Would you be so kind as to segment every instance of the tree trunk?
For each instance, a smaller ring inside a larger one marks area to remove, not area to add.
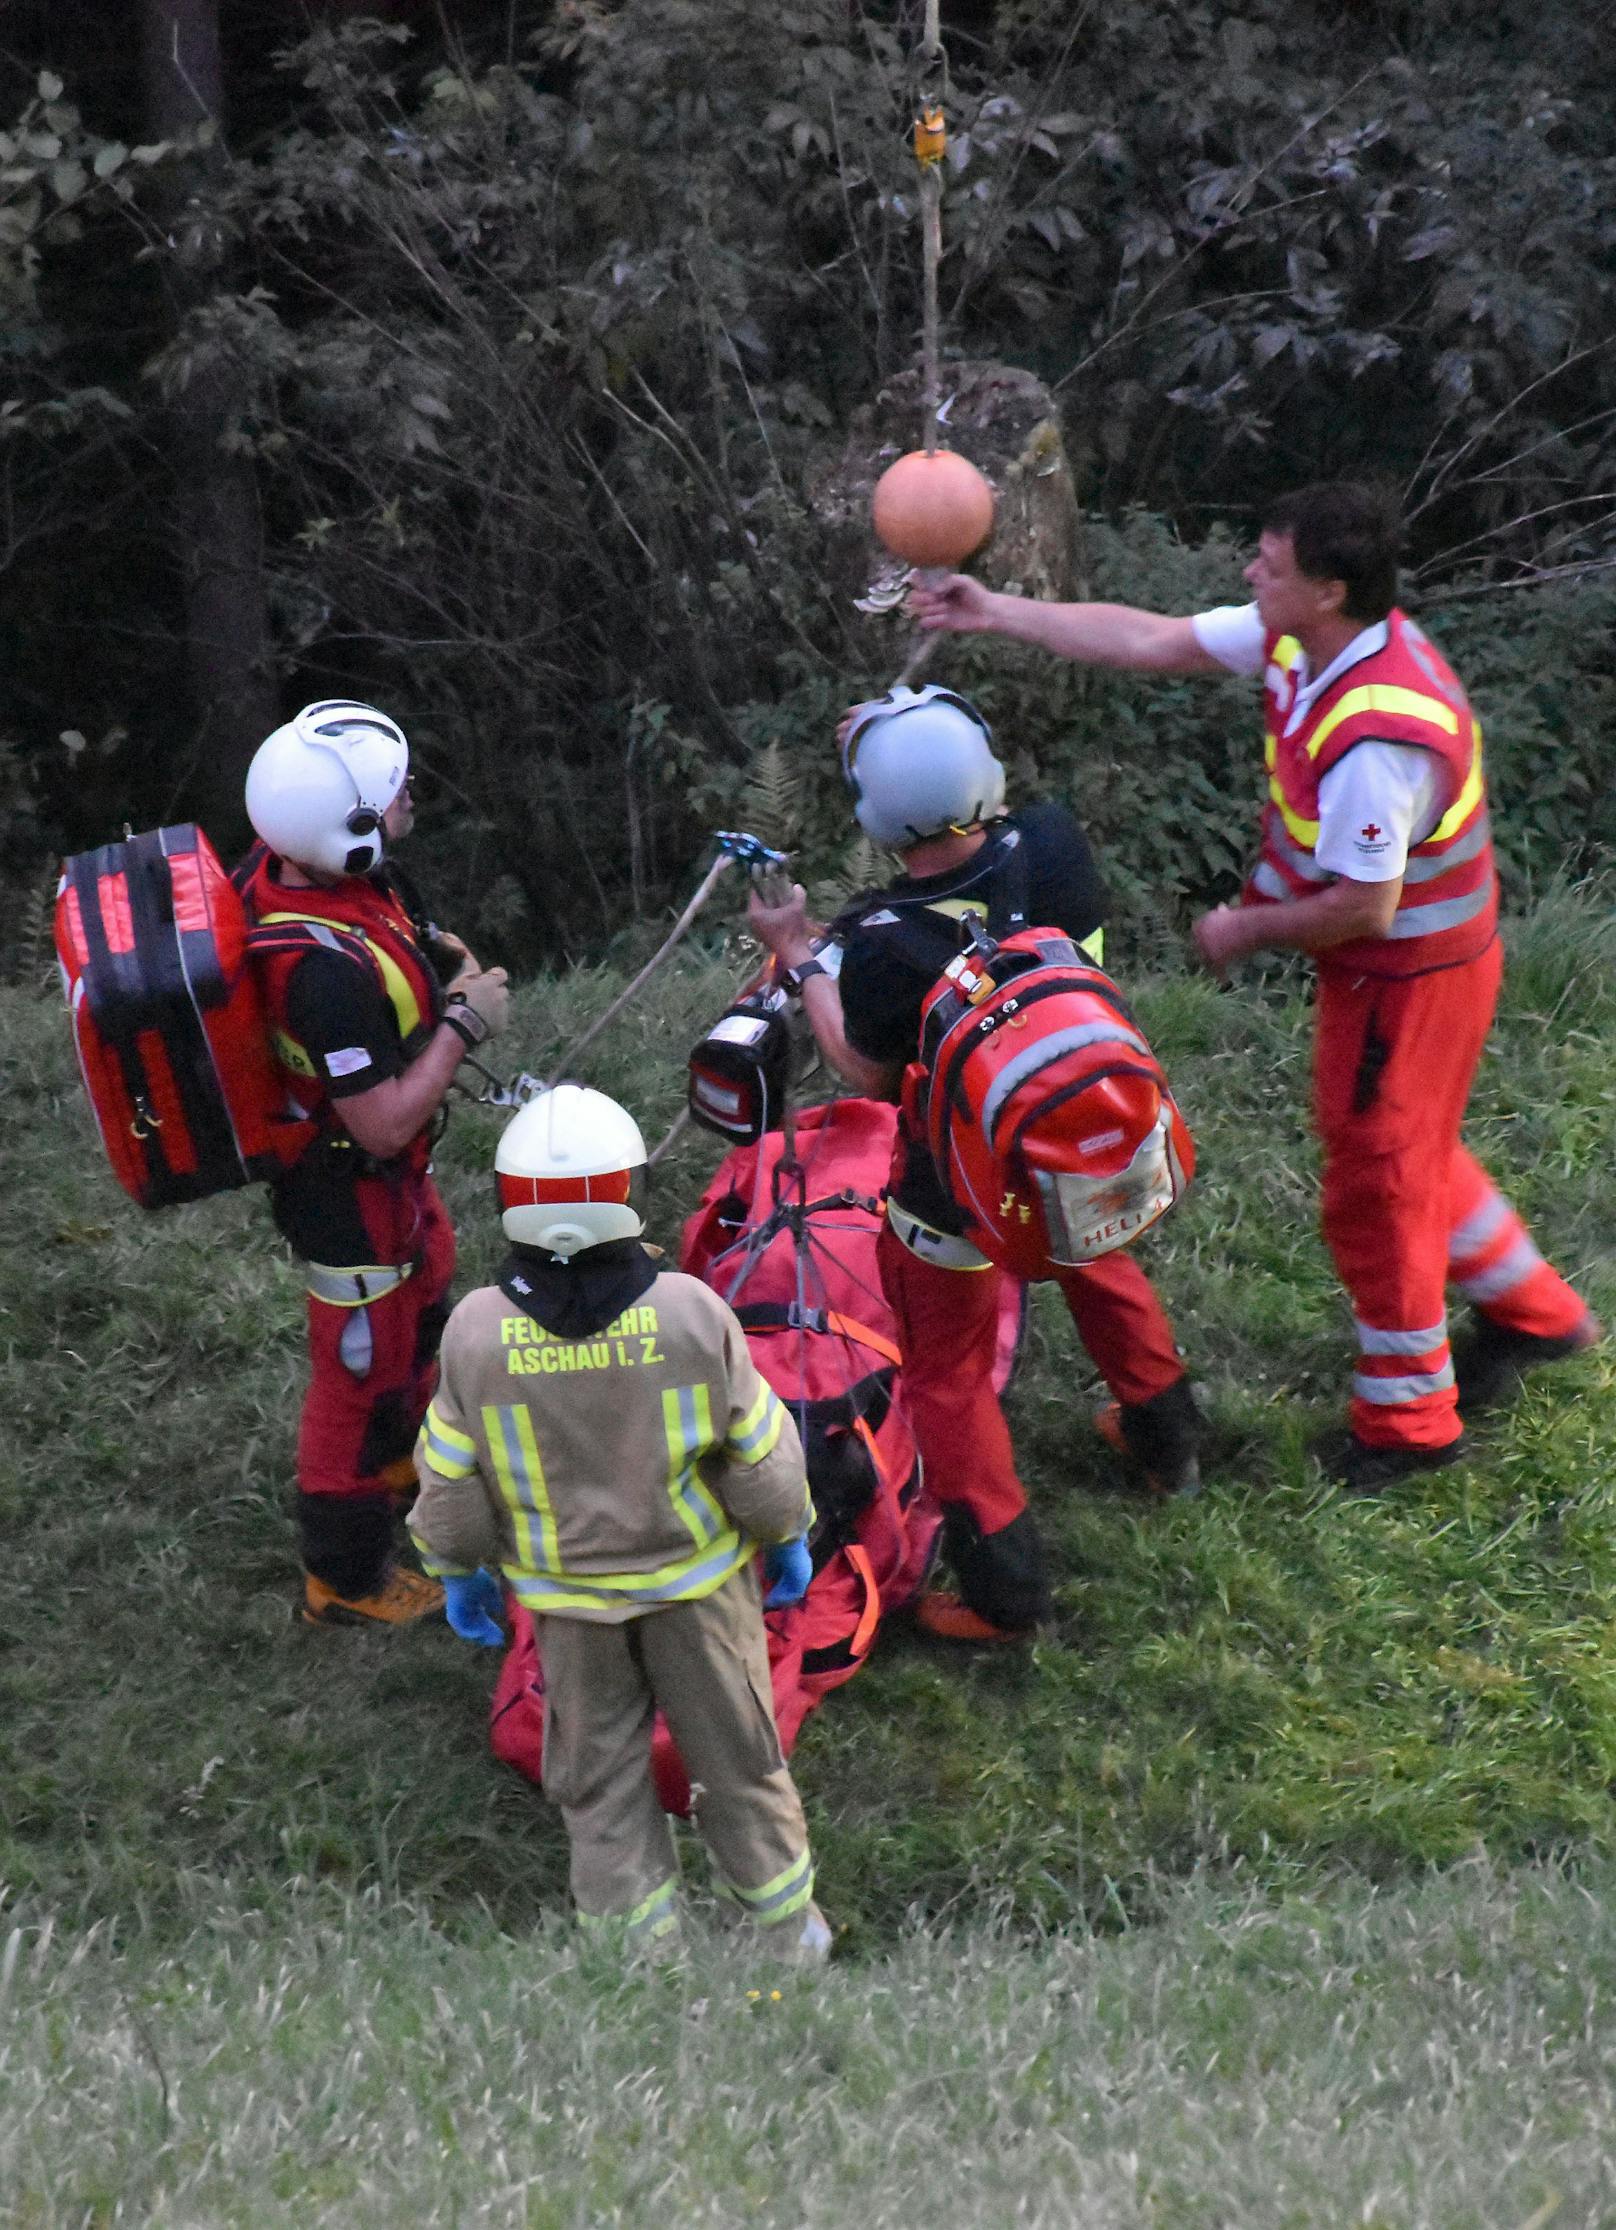
[[[942,380],[951,397],[941,445],[956,450],[977,466],[995,488],[996,515],[992,536],[968,567],[991,586],[1058,600],[1071,597],[1086,573],[1081,519],[1057,407],[1048,388],[1028,371],[998,363],[948,360]],[[846,442],[809,480],[808,505],[825,534],[825,575],[839,601],[866,616],[857,634],[872,673],[903,659],[916,647],[900,609],[908,569],[882,549],[874,537],[869,508],[876,479],[899,454],[923,445],[919,373],[907,370],[889,381],[870,403],[856,410]]]
[[[270,668],[259,493],[251,459],[227,451],[223,440],[243,398],[237,376],[226,366],[201,365],[168,409],[167,445],[172,477],[170,516],[182,590],[191,724],[187,765],[175,769],[183,802],[225,852],[238,847],[246,832],[242,790],[247,764],[257,744],[280,716]],[[223,83],[218,0],[141,0],[148,136],[154,140],[177,138],[209,120],[223,134]],[[191,158],[168,215],[170,252],[163,270],[174,327],[220,288],[225,250],[221,228],[210,212],[210,186],[225,166],[219,138]]]

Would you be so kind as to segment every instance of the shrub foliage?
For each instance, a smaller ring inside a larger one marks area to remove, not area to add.
[[[769,748],[803,771],[789,810],[812,870],[846,873],[846,817],[824,764],[834,710],[874,680],[826,589],[805,489],[858,403],[914,358],[920,309],[909,117],[915,11],[832,0],[461,5],[427,31],[342,10],[284,49],[224,160],[188,168],[181,219],[168,173],[188,152],[98,137],[52,75],[14,96],[0,237],[0,288],[14,304],[0,432],[19,649],[0,726],[18,741],[4,780],[61,842],[186,809],[198,711],[174,638],[182,571],[214,557],[162,539],[162,414],[202,388],[232,398],[222,441],[256,471],[281,693],[375,692],[405,715],[432,774],[452,898],[515,958],[596,942],[671,892],[715,817],[756,796]],[[1369,471],[1397,485],[1409,514],[1415,592],[1447,628],[1492,724],[1522,865],[1585,842],[1596,801],[1587,740],[1610,683],[1598,569],[1610,562],[1616,410],[1611,244],[1616,127],[1582,92],[1602,66],[1599,7],[1572,0],[1546,50],[1528,8],[1187,4],[1060,11],[1004,0],[955,19],[942,298],[949,349],[1031,365],[1056,389],[1095,537],[1094,586],[1139,599],[1238,594],[1233,552],[1256,499],[1305,477]],[[1226,887],[1243,845],[1247,715],[1235,702],[1040,673],[1002,660],[967,661],[1029,766],[1078,787],[1103,829],[1128,837],[1123,878],[1159,908]],[[188,309],[164,334],[162,280],[178,258]]]

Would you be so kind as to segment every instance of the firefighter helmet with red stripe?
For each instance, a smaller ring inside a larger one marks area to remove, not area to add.
[[[496,1177],[503,1229],[512,1241],[565,1259],[606,1241],[638,1237],[643,1230],[647,1151],[638,1125],[625,1109],[601,1092],[564,1082],[539,1094],[517,1113],[502,1135],[495,1156]]]

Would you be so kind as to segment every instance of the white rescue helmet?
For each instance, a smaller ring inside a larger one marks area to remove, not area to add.
[[[565,1259],[606,1241],[638,1237],[643,1230],[647,1154],[639,1126],[623,1107],[602,1093],[573,1083],[561,1083],[539,1094],[517,1113],[498,1141],[495,1166],[503,1229],[511,1241]]]
[[[855,799],[855,819],[873,843],[896,851],[950,830],[967,830],[1002,813],[1006,773],[991,749],[991,729],[969,700],[934,683],[915,689],[898,683],[882,697],[858,705],[842,742],[842,770]]]
[[[273,853],[307,870],[334,876],[367,873],[381,863],[384,846],[382,819],[408,780],[409,748],[400,726],[374,707],[352,700],[326,700],[307,705],[263,741],[249,766],[245,796],[247,815],[256,833]]]

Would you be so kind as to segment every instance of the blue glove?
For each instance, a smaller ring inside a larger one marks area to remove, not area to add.
[[[764,1549],[764,1574],[768,1589],[763,1598],[763,1608],[768,1609],[789,1606],[802,1600],[813,1574],[812,1561],[804,1534],[782,1543],[769,1545]]]
[[[506,1638],[499,1621],[503,1611],[503,1595],[498,1583],[484,1567],[463,1576],[445,1575],[442,1580],[445,1598],[445,1615],[453,1631],[464,1641],[494,1647],[503,1646]]]

